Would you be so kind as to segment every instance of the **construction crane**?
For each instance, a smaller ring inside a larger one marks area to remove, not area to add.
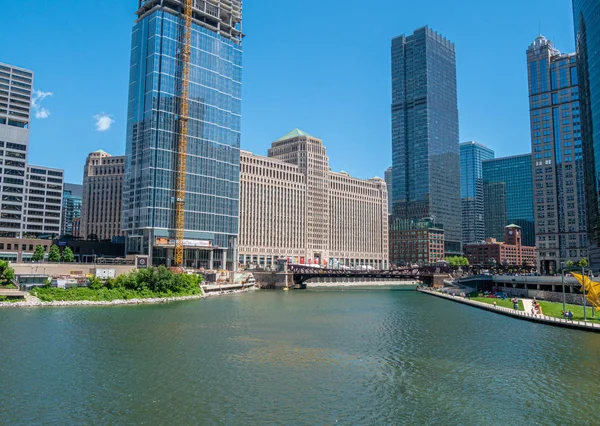
[[[189,96],[190,63],[191,57],[192,15],[192,6],[193,0],[184,0],[184,12],[185,20],[184,31],[182,39],[182,46],[180,54],[182,67],[181,80],[181,89],[179,95],[179,112],[178,123],[179,127],[178,138],[177,176],[176,187],[175,216],[175,228],[176,235],[175,239],[174,262],[175,266],[184,266],[184,245],[185,211],[186,175],[186,159],[187,148],[189,104],[188,100]]]

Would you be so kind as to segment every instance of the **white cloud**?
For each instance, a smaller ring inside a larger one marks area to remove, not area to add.
[[[114,122],[115,122],[110,115],[103,113],[101,113],[94,116],[93,119],[97,121],[95,123],[96,129],[97,131],[102,132],[109,130]]]
[[[32,97],[31,104],[31,108],[34,113],[36,118],[41,119],[47,119],[50,115],[50,110],[41,106],[41,102],[47,97],[53,96],[53,93],[49,92],[44,92],[40,90],[35,90]]]

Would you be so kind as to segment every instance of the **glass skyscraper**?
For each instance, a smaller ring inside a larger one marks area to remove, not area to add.
[[[595,269],[600,268],[600,0],[573,0],[574,24],[577,47],[579,83],[581,99],[581,121],[583,145],[583,152],[587,211],[590,265]]]
[[[235,265],[238,229],[240,154],[242,58],[242,0],[195,0],[194,4],[189,95],[189,132],[187,144],[187,175],[186,180],[184,262],[187,267],[232,269]],[[184,32],[183,0],[140,0],[132,36],[125,179],[123,202],[123,229],[127,234],[127,253],[149,255],[153,264],[172,265],[175,234],[175,210],[178,133],[178,107],[182,81],[181,49]]]
[[[535,220],[533,204],[532,159],[531,154],[526,154],[483,161],[482,168],[484,195],[485,232],[487,238],[494,238],[500,241],[504,240],[506,226],[512,224],[520,226],[522,230],[522,245],[531,247],[535,246]]]
[[[73,223],[74,219],[81,218],[82,208],[83,186],[78,184],[73,184],[65,183],[64,185],[62,201],[63,208],[61,220],[61,235],[73,235]]]
[[[553,47],[552,42],[540,35],[529,47],[527,51],[532,149],[533,153],[534,202],[539,271],[543,273],[551,273],[560,269],[561,262],[572,261],[576,262],[583,258],[587,258],[587,237],[581,126],[580,115],[580,96],[578,82],[577,58],[575,53],[563,54]]]
[[[471,141],[460,144],[460,171],[461,193],[462,221],[462,243],[466,244],[484,241],[486,237],[485,232],[483,186],[483,178],[482,161],[495,158],[495,154],[493,150],[479,143]]]
[[[412,35],[395,37],[392,41],[392,163],[393,170],[392,185],[393,213],[396,218],[412,220],[430,218],[444,229],[446,254],[462,254],[461,244],[460,163],[455,49],[454,44],[426,26],[416,30]]]

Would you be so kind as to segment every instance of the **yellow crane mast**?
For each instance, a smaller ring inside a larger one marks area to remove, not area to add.
[[[192,6],[193,0],[184,0],[184,9],[185,21],[184,32],[182,40],[181,57],[182,66],[181,83],[181,90],[179,94],[179,115],[178,122],[179,128],[178,143],[177,179],[175,211],[175,224],[176,232],[174,256],[174,262],[175,266],[183,266],[184,258],[185,201],[186,183],[186,162],[189,110],[189,87],[190,71],[192,24]]]

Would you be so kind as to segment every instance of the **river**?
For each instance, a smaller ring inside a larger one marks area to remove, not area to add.
[[[598,424],[597,402],[600,398],[600,335],[529,323],[407,290],[326,290],[268,291],[159,305],[110,307],[0,309],[0,424],[134,424],[329,425],[416,424],[457,425],[486,424]]]

